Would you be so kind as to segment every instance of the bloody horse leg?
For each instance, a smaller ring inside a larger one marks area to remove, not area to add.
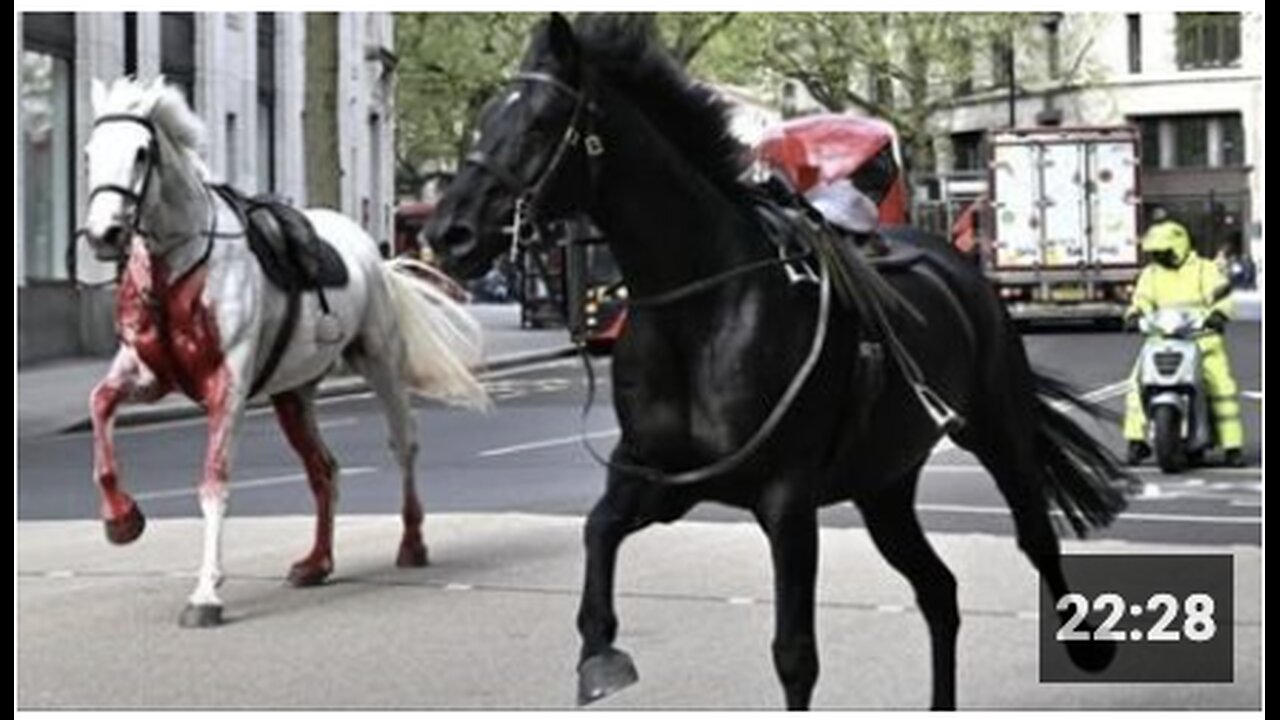
[[[151,402],[167,394],[170,388],[153,374],[139,361],[132,348],[123,345],[117,353],[106,377],[95,386],[90,395],[90,407],[94,446],[94,478],[102,497],[101,511],[108,539],[113,543],[124,544],[131,542],[141,535],[145,527],[145,518],[132,498],[120,488],[112,437],[115,413],[122,403]]]
[[[387,339],[371,333],[362,337],[362,351],[346,356],[349,362],[369,383],[380,401],[389,427],[391,448],[401,469],[402,481],[402,509],[403,535],[397,554],[396,565],[403,568],[427,566],[428,562],[428,551],[422,537],[423,511],[416,487],[415,464],[418,449],[416,421],[410,407],[402,373],[403,355],[386,346]]]
[[[316,385],[312,384],[306,387],[273,396],[272,400],[278,420],[290,444],[302,460],[316,504],[316,527],[313,547],[307,556],[292,565],[287,580],[296,587],[310,586],[322,583],[333,570],[332,548],[334,515],[337,498],[337,463],[323,442],[316,423],[314,401]]]

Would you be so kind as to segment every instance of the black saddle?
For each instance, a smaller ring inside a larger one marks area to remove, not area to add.
[[[276,197],[265,195],[246,197],[227,185],[214,187],[219,193],[241,216],[245,224],[250,248],[271,283],[286,292],[300,292],[326,287],[344,287],[349,281],[348,271],[341,257],[333,247],[318,236],[310,222],[303,213]]]

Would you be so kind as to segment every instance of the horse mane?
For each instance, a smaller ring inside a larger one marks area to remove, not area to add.
[[[728,117],[730,106],[714,89],[690,77],[663,45],[652,24],[616,13],[591,14],[583,13],[575,20],[575,33],[585,59],[608,83],[634,102],[648,120],[680,153],[689,163],[698,169],[715,185],[735,196],[742,192],[741,177],[749,165],[749,153],[729,130]]]
[[[178,88],[165,82],[162,76],[150,82],[142,82],[130,77],[118,77],[109,87],[102,107],[96,108],[97,114],[129,114],[149,119],[158,133],[166,139],[188,164],[193,173],[202,181],[209,179],[209,172],[201,154],[205,144],[206,128],[201,119],[191,110],[184,96]]]

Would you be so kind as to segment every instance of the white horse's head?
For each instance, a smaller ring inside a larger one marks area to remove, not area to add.
[[[91,86],[94,123],[86,149],[89,189],[89,203],[84,231],[97,256],[103,260],[115,260],[126,254],[133,234],[142,234],[152,252],[163,253],[192,234],[186,230],[199,220],[190,213],[190,203],[201,196],[208,173],[200,156],[205,126],[190,109],[180,91],[158,78],[147,83],[120,77],[108,87],[96,78]]]

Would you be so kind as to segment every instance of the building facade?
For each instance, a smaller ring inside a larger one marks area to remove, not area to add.
[[[1130,14],[1058,14],[1046,16],[1040,41],[1016,53],[1014,81],[997,57],[975,65],[975,93],[959,98],[951,110],[937,117],[936,133],[948,139],[950,151],[939,157],[940,172],[986,169],[985,132],[995,129],[1040,125],[1087,126],[1135,125],[1142,133],[1142,153],[1140,178],[1144,221],[1165,214],[1188,224],[1203,254],[1212,254],[1227,244],[1247,251],[1251,240],[1259,255],[1265,202],[1263,71],[1265,32],[1261,14],[1145,12]]]
[[[395,68],[393,16],[389,13],[105,13],[25,13],[17,16],[22,40],[19,78],[15,277],[18,299],[18,354],[20,364],[58,357],[110,353],[115,347],[113,268],[96,261],[87,247],[71,240],[83,219],[88,193],[82,150],[92,129],[91,82],[130,75],[147,80],[161,74],[180,87],[206,124],[206,159],[216,180],[227,182],[250,194],[273,193],[299,205],[327,205],[359,221],[377,242],[389,242],[392,233]],[[318,158],[331,165],[338,191],[319,194],[308,176]],[[329,94],[308,93],[308,64],[332,75]],[[305,116],[328,118],[333,138],[315,137],[303,127]],[[317,26],[333,30],[320,47],[306,41]],[[337,146],[338,152],[316,153],[313,148]]]

